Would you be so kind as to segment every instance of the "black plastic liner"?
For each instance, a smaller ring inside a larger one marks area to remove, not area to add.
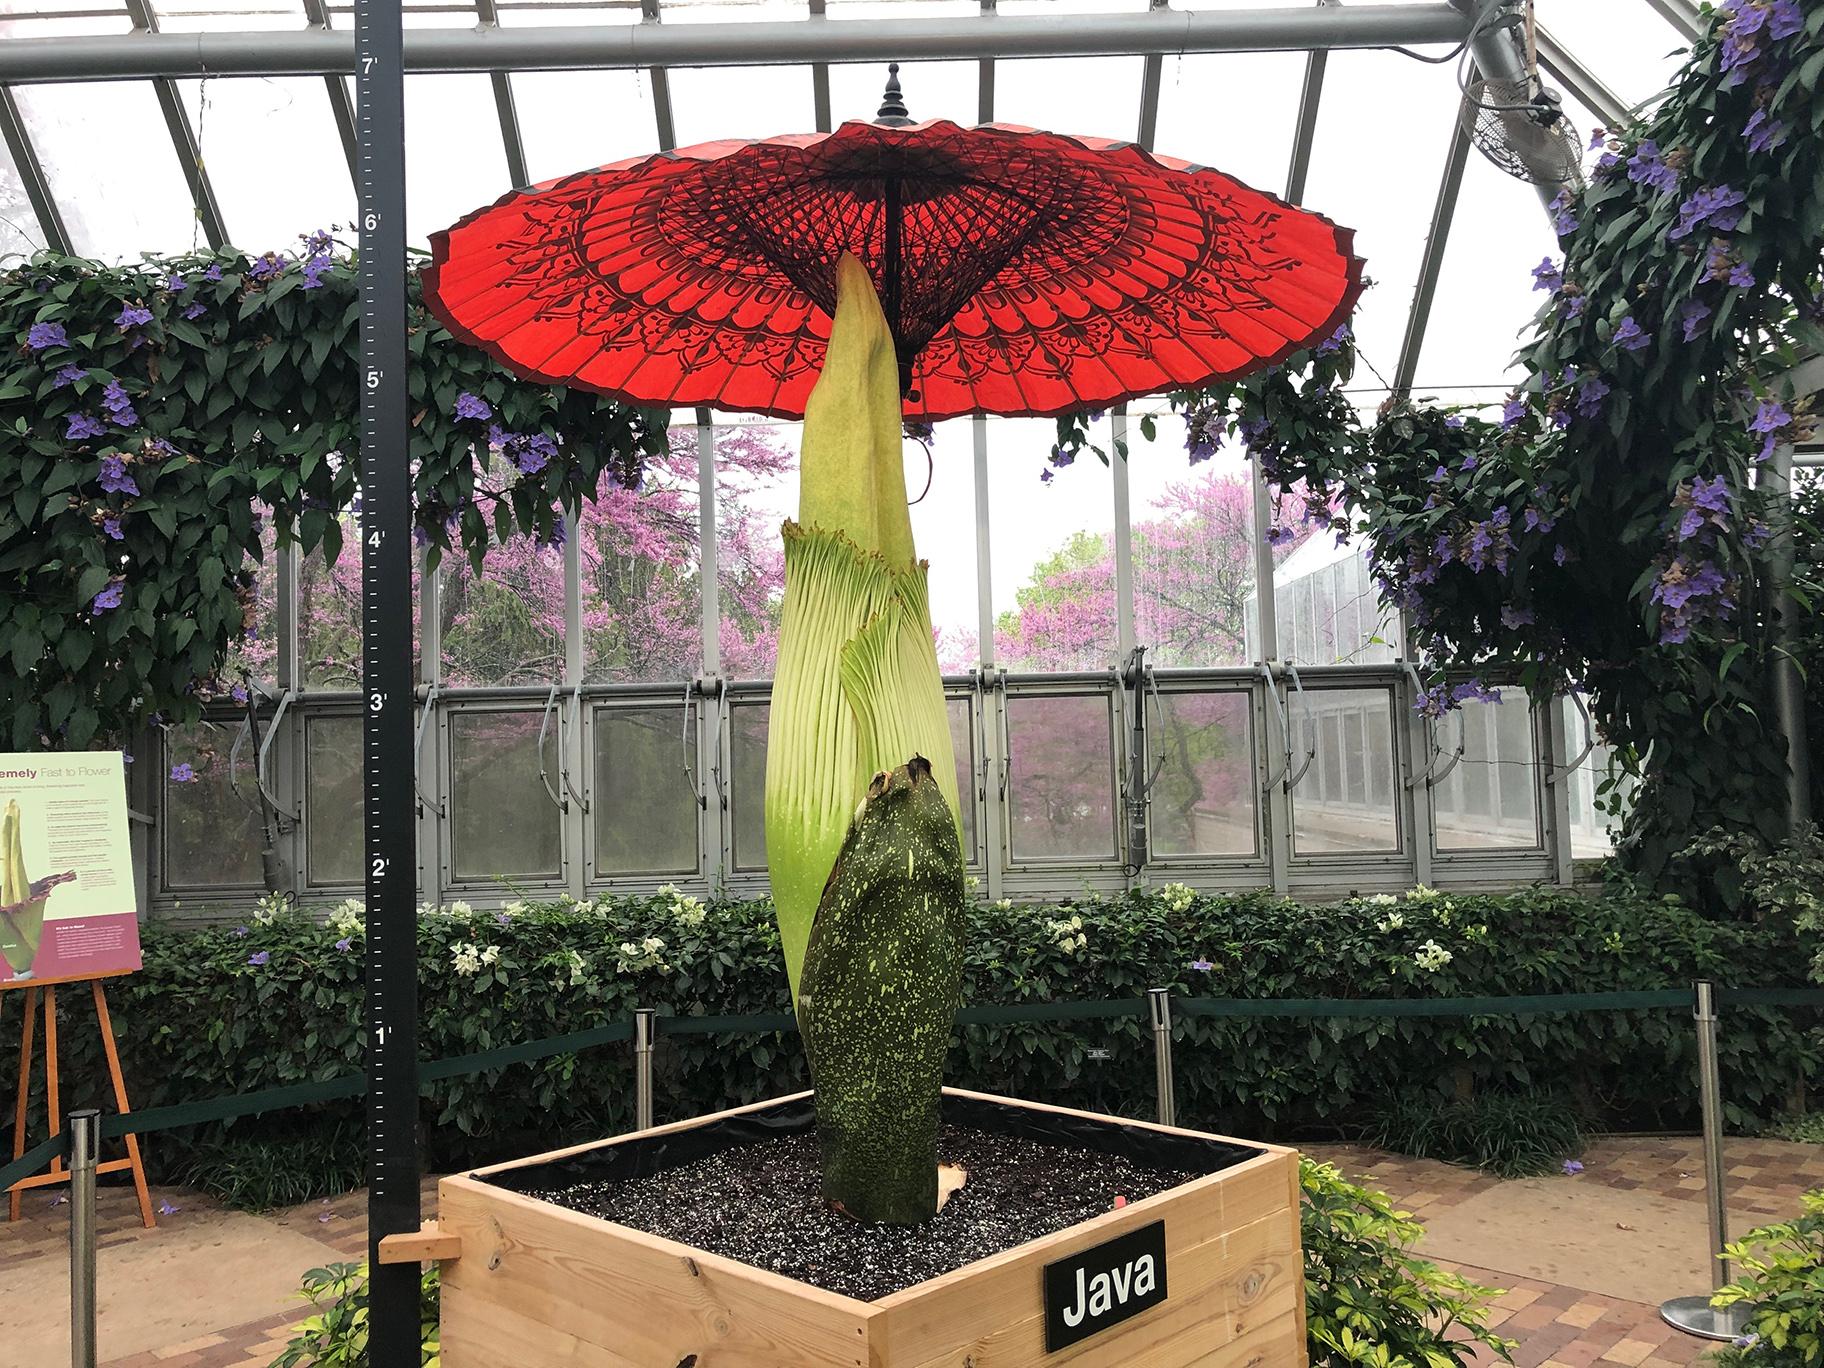
[[[478,1176],[479,1180],[515,1192],[537,1196],[581,1183],[625,1181],[641,1178],[736,1147],[815,1129],[815,1112],[810,1096],[780,1102],[733,1117],[652,1137],[599,1147],[567,1158]],[[1220,1140],[1163,1133],[1117,1119],[1045,1111],[993,1101],[945,1095],[942,1118],[952,1125],[1070,1148],[1114,1154],[1142,1168],[1213,1174],[1260,1155],[1259,1148]]]

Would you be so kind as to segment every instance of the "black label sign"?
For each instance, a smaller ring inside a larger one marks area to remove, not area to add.
[[[1164,1221],[1159,1221],[1046,1266],[1044,1273],[1044,1309],[1047,1353],[1055,1352],[1129,1319],[1164,1301],[1167,1293]]]

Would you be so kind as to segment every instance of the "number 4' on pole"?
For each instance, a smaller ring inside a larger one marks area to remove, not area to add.
[[[413,1368],[421,1362],[418,1266],[381,1263],[378,1246],[384,1237],[418,1230],[420,1222],[417,1105],[416,902],[411,708],[389,704],[412,695],[411,491],[408,463],[402,24],[400,0],[354,0],[360,253],[363,692],[371,702],[363,714],[364,819],[367,878],[366,990],[370,1361],[378,1368]]]

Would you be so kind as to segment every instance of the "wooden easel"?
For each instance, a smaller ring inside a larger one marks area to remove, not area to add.
[[[43,1005],[45,1074],[50,1136],[58,1136],[61,1124],[55,993],[58,984],[90,983],[101,1037],[118,1111],[124,1116],[131,1111],[101,978],[73,977],[22,984],[25,1008],[22,1032],[12,1155],[19,1159],[26,1150],[28,1111],[37,1007],[41,998]],[[143,1223],[149,1229],[156,1225],[137,1136],[129,1132],[125,1137],[127,1156],[97,1164],[97,1174],[131,1170]],[[52,1156],[50,1171],[15,1181],[9,1191],[9,1222],[20,1220],[23,1190],[69,1182],[69,1172],[60,1156]]]

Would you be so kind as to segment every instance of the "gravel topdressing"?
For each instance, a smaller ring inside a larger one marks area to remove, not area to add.
[[[641,1179],[588,1181],[555,1188],[523,1188],[528,1195],[778,1273],[854,1299],[875,1300],[1111,1210],[1118,1195],[1134,1202],[1202,1176],[1208,1170],[1154,1170],[1118,1156],[947,1124],[940,1133],[939,1158],[968,1169],[968,1182],[927,1225],[915,1228],[865,1227],[825,1206],[820,1197],[819,1148],[814,1133],[798,1134],[736,1146]]]

